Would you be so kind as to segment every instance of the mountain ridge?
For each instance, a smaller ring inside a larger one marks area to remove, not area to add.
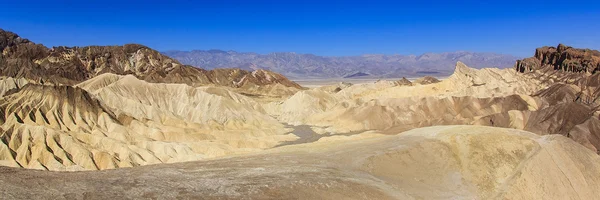
[[[440,53],[425,53],[420,55],[380,54],[366,54],[354,56],[321,56],[317,55],[291,52],[276,52],[265,54],[250,52],[227,51],[211,49],[212,50],[202,50],[180,51],[176,50],[164,51],[163,53],[185,64],[208,69],[234,67],[248,70],[261,68],[277,72],[292,78],[307,78],[311,77],[322,78],[339,78],[358,73],[370,74],[374,77],[389,78],[399,78],[404,76],[413,77],[422,76],[428,74],[436,74],[440,76],[446,76],[451,74],[455,63],[459,61],[476,68],[491,67],[508,68],[512,66],[519,57],[504,54],[482,53],[463,51]]]
[[[279,84],[291,88],[301,89],[301,86],[281,75],[267,70],[258,70],[249,71],[238,69],[232,69],[206,70],[183,64],[146,46],[138,44],[126,44],[122,46],[94,46],[72,47],[59,46],[50,48],[23,38],[12,32],[0,29],[0,75],[15,78],[24,78],[41,82],[49,82],[54,84],[73,85],[105,73],[112,73],[120,75],[133,75],[143,80],[156,83],[184,83],[192,86],[211,85],[211,84],[237,88]],[[261,79],[261,77],[272,77],[269,79]]]

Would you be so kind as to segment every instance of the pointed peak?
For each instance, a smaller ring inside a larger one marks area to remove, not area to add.
[[[469,68],[467,65],[460,61],[457,61],[456,66],[456,68]]]
[[[474,68],[471,68],[467,66],[467,65],[460,61],[458,61],[455,66],[455,70],[454,73],[465,73],[475,70]]]
[[[406,78],[404,77],[403,77],[399,80],[395,82],[399,85],[412,85],[412,82]]]

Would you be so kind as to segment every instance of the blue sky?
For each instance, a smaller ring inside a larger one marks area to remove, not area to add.
[[[333,56],[368,54],[420,54],[429,52],[468,51],[505,53],[520,56],[531,56],[536,47],[561,43],[578,47],[600,49],[600,3],[596,1],[453,1],[430,1],[424,2],[380,1],[376,0],[364,1],[226,1],[118,1],[112,0],[94,1],[54,1],[0,0],[2,7],[0,14],[0,27],[47,46],[121,45],[128,43],[139,43],[161,51],[171,50],[216,49],[263,53],[276,52],[294,52]]]

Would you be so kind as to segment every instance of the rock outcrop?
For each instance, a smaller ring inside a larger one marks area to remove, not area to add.
[[[592,74],[594,74],[600,70],[600,51],[587,49],[578,49],[560,44],[556,47],[543,47],[536,49],[534,57],[518,60],[515,66],[515,69],[520,72],[528,72],[541,69],[547,67],[549,67],[555,70],[559,70],[569,72],[582,72]]]
[[[539,80],[547,86],[546,88],[537,92],[536,96],[547,97],[551,104],[559,102],[565,103],[572,102],[586,106],[590,108],[592,113],[597,111],[600,104],[600,73],[597,72],[600,70],[600,52],[596,50],[584,49],[578,49],[560,44],[557,48],[551,47],[543,47],[536,50],[534,57],[525,59],[517,62],[515,66],[515,70],[523,73],[528,77]]]
[[[577,49],[560,44],[557,48],[551,47],[543,47],[536,50],[534,57],[529,58],[517,61],[514,69],[519,72],[525,73],[532,78],[550,84],[557,83],[573,85],[579,90],[570,97],[579,102],[591,105],[597,105],[600,101],[600,73],[596,73],[600,70],[600,52],[596,50],[584,49]]]

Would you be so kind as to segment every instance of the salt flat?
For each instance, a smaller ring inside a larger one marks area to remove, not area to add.
[[[337,84],[342,82],[354,84],[358,84],[371,83],[382,80],[389,81],[396,81],[402,79],[402,77],[398,78],[379,78],[381,79],[373,78],[325,78],[321,79],[317,78],[313,79],[293,79],[291,80],[297,83],[304,87],[311,88]],[[409,78],[405,78],[412,82],[422,77],[413,77]],[[442,76],[434,78],[441,80],[448,78],[448,76]]]

